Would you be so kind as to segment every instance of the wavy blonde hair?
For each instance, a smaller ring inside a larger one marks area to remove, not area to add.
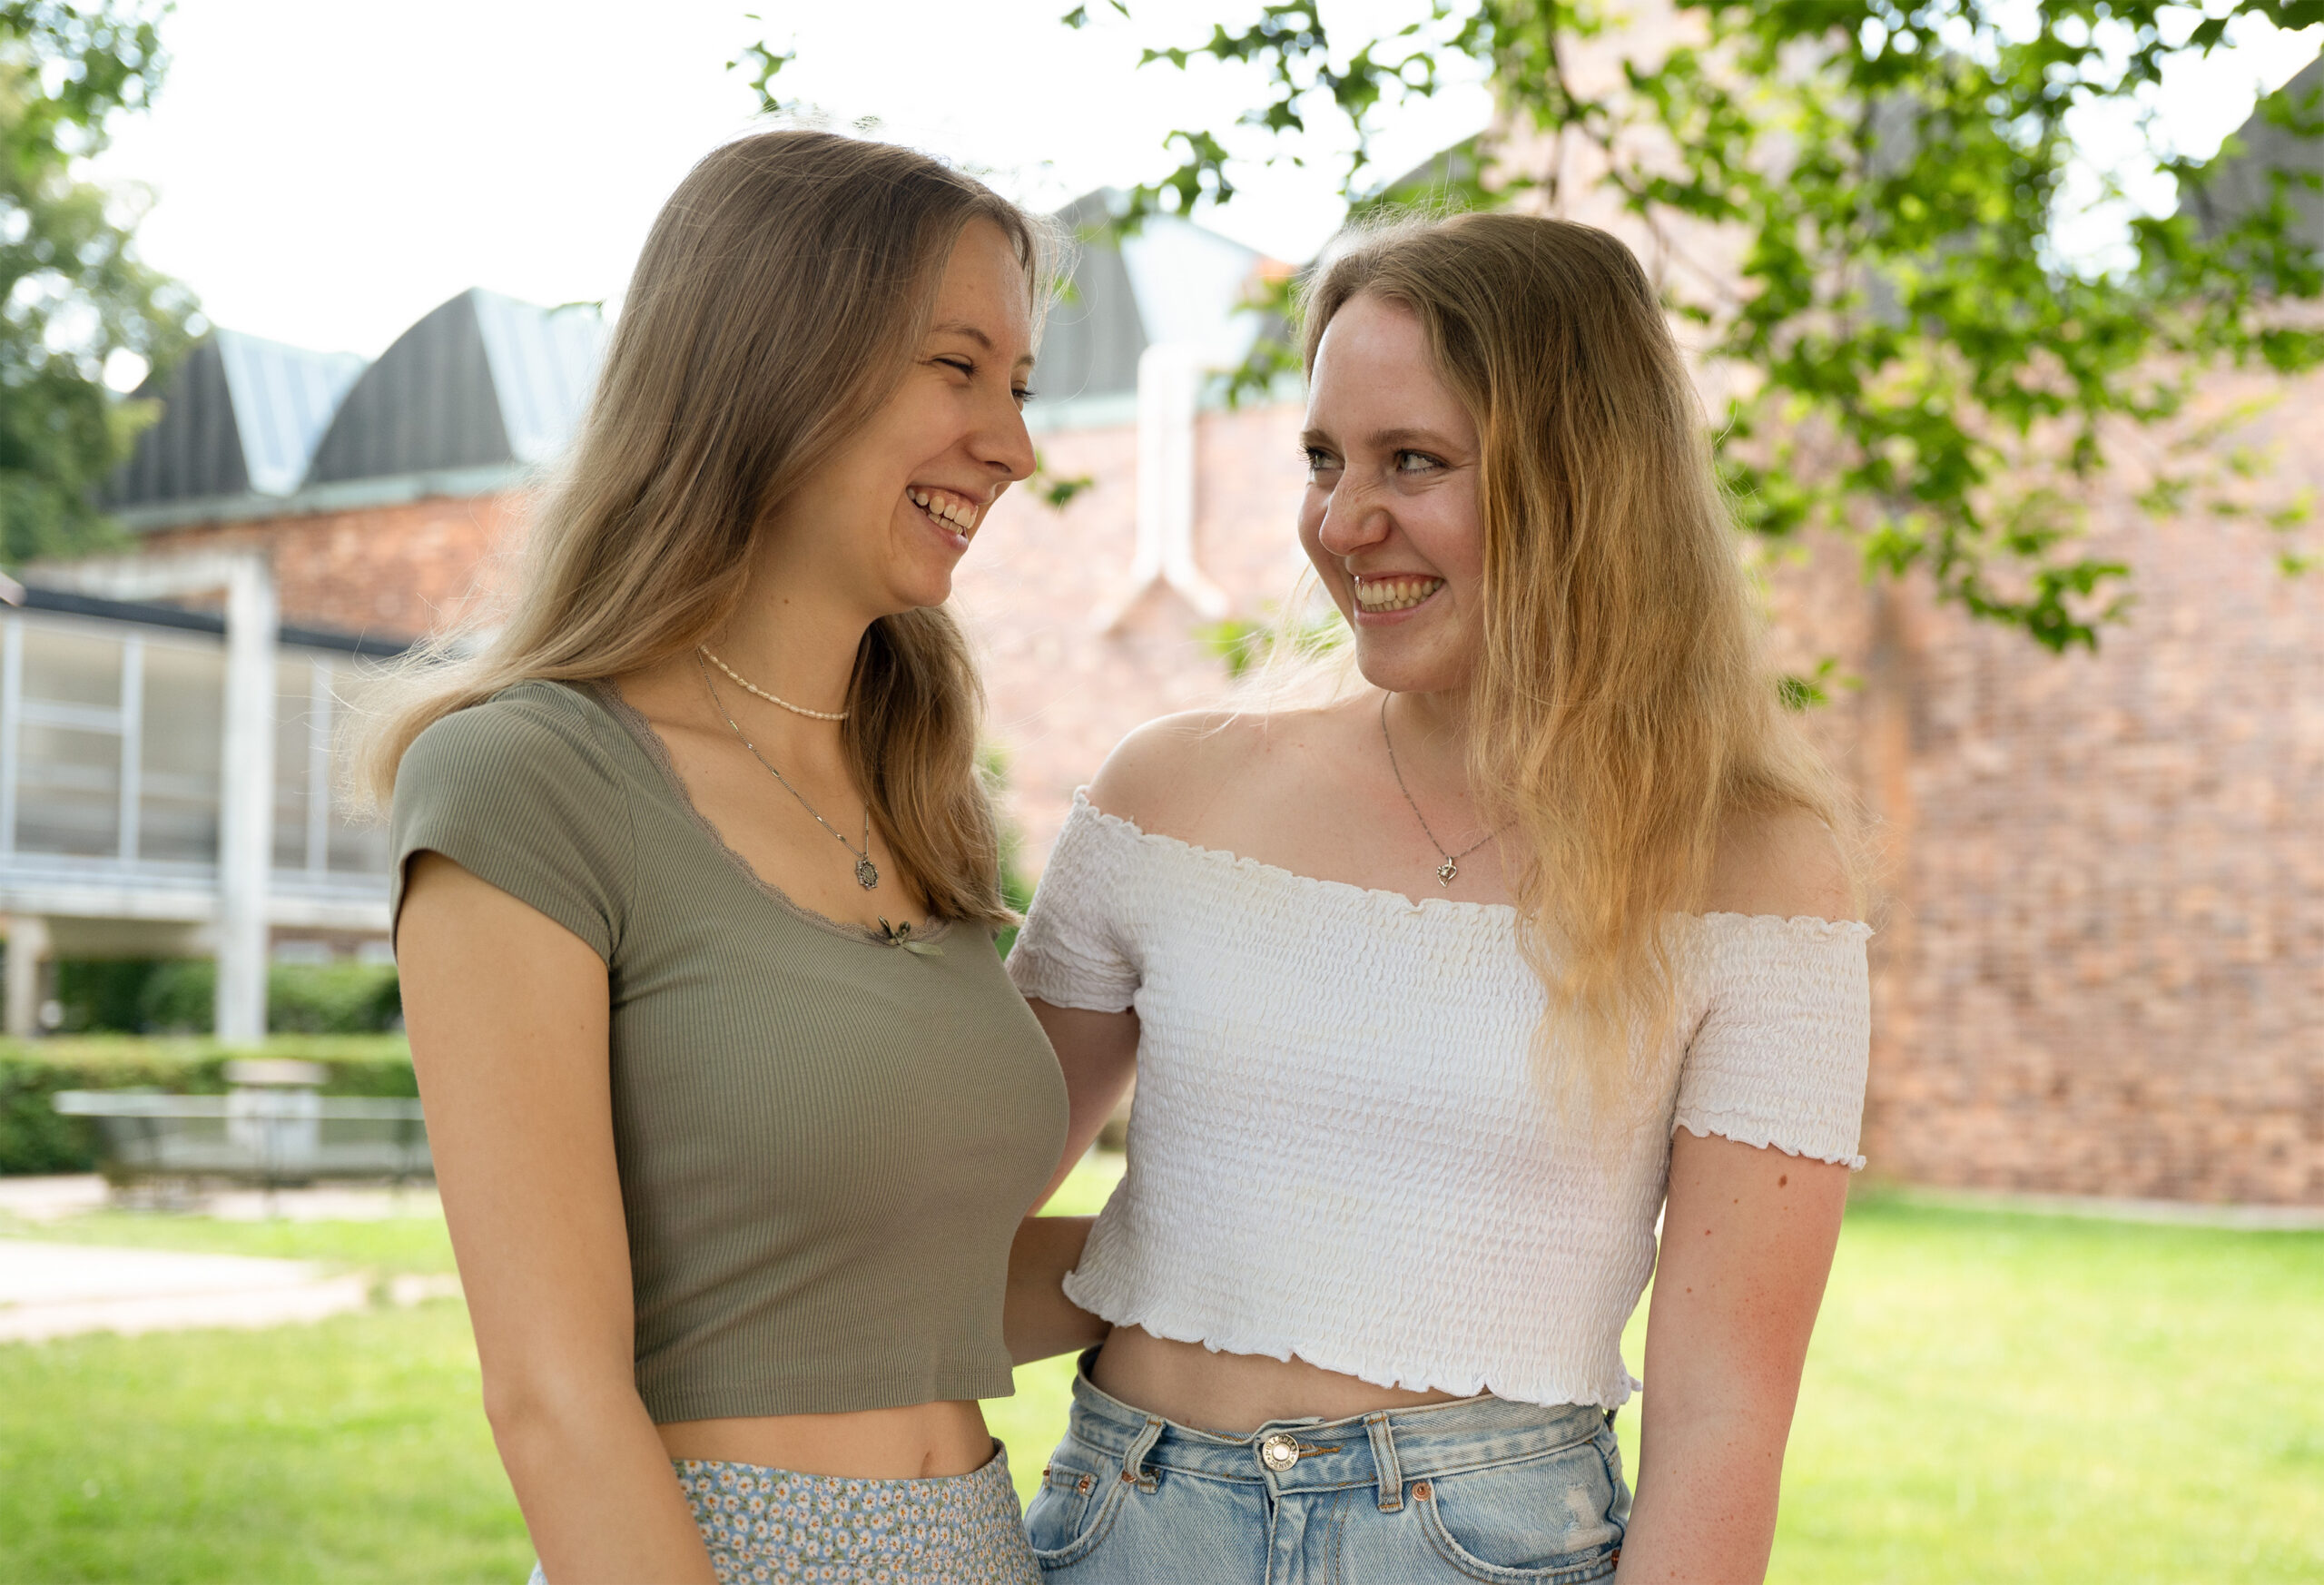
[[[1667,1050],[1677,1005],[1672,915],[1701,911],[1722,825],[1735,813],[1804,810],[1846,834],[1846,801],[1787,713],[1762,659],[1728,507],[1715,476],[1699,403],[1655,292],[1632,253],[1610,234],[1579,223],[1517,214],[1479,213],[1391,224],[1359,237],[1320,269],[1305,292],[1305,368],[1337,310],[1360,294],[1401,305],[1419,319],[1437,371],[1472,415],[1480,435],[1483,633],[1469,690],[1471,785],[1486,820],[1508,832],[1521,950],[1551,994],[1541,1048],[1566,1043],[1587,1059],[1586,1095],[1612,1098],[1649,1053]]]
[[[359,776],[377,800],[389,801],[403,753],[428,725],[522,680],[606,680],[686,652],[718,630],[742,601],[757,528],[842,437],[872,418],[897,387],[927,329],[939,281],[962,229],[977,219],[996,224],[1014,243],[1039,324],[1059,262],[1050,231],[978,182],[911,150],[809,130],[747,135],[701,160],[666,202],[645,243],[578,438],[531,522],[523,572],[505,625],[466,655],[458,634],[432,642],[389,684],[395,693],[359,748]],[[1000,891],[998,825],[977,761],[983,693],[961,632],[947,610],[925,607],[878,619],[862,637],[847,692],[843,743],[876,822],[938,915],[1000,923],[1014,919]]]

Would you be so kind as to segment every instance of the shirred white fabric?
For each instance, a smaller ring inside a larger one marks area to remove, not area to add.
[[[1111,1322],[1228,1352],[1300,1359],[1381,1385],[1617,1407],[1637,1386],[1620,1356],[1620,1336],[1651,1271],[1672,1134],[1679,1127],[1860,1168],[1856,1145],[1870,1039],[1865,924],[1717,913],[1688,920],[1680,1028],[1689,1033],[1669,1099],[1669,1123],[1611,1154],[1563,1124],[1529,1074],[1527,1051],[1545,993],[1519,954],[1512,908],[1366,891],[1147,833],[1077,797],[1008,965],[1023,993],[1062,1008],[1137,1011],[1142,1028],[1127,1170],[1065,1287],[1076,1303]]]

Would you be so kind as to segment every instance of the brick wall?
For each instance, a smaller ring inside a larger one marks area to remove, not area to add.
[[[1863,681],[1818,723],[1865,797],[1885,867],[1880,934],[1875,943],[1876,1034],[1865,1147],[1876,1172],[1914,1181],[2043,1191],[2324,1205],[2324,574],[2289,579],[2275,568],[2276,537],[2250,520],[2147,520],[2122,487],[2097,501],[2092,548],[2133,566],[2138,603],[2126,625],[2105,630],[2098,654],[2057,656],[1935,603],[1922,585],[1867,591],[1846,553],[1829,548],[1775,578],[1782,641],[1795,658],[1837,653]],[[2273,456],[2277,487],[2324,484],[2324,380],[2296,389],[2250,438]]]
[[[477,497],[438,497],[377,507],[161,531],[143,536],[141,544],[155,553],[237,549],[263,543],[271,546],[283,621],[401,641],[434,632],[455,620],[473,596],[504,573],[507,556],[517,546],[524,497],[510,495]]]

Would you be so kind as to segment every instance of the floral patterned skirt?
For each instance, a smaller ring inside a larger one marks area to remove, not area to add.
[[[955,1477],[896,1480],[855,1479],[802,1473],[736,1462],[685,1460],[673,1462],[723,1585],[788,1581],[842,1582],[845,1585],[1039,1585],[1040,1576],[1023,1533],[1005,1453],[997,1443],[994,1456],[976,1472]],[[546,1585],[537,1566],[530,1585]]]

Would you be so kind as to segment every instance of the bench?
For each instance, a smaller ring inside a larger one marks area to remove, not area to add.
[[[63,1091],[52,1098],[58,1114],[94,1118],[99,1135],[101,1170],[118,1187],[153,1178],[224,1179],[273,1189],[328,1179],[429,1180],[434,1172],[419,1100],[406,1098],[326,1098],[304,1088],[253,1088],[213,1097],[128,1092]]]

